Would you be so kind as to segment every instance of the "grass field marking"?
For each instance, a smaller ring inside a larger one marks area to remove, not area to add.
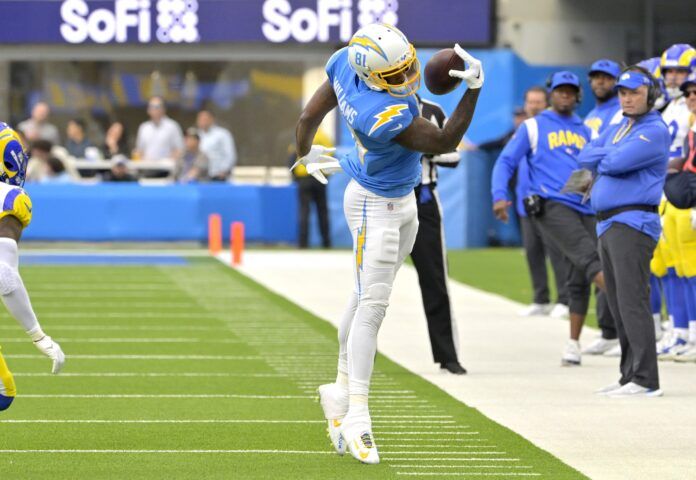
[[[244,373],[222,372],[168,372],[164,373],[144,372],[95,372],[85,373],[65,372],[61,373],[58,377],[54,374],[45,372],[13,372],[14,377],[48,377],[52,378],[67,377],[227,377],[272,378],[285,378],[283,374],[269,373]]]
[[[413,457],[409,458],[395,458],[392,460],[399,461],[435,461],[464,462],[480,461],[491,462],[518,462],[521,460],[518,458],[493,458],[495,459],[487,458],[463,458],[441,457]]]
[[[147,354],[121,354],[109,355],[77,354],[65,356],[70,360],[222,360],[245,361],[252,361],[263,360],[265,356],[246,356],[224,355],[169,355]],[[45,359],[46,357],[42,355],[26,354],[14,354],[5,356],[8,358],[19,359]]]
[[[406,448],[443,448],[443,444],[391,444],[383,442],[379,442],[381,447]],[[468,448],[472,449],[485,448],[498,448],[494,445],[479,445],[475,446],[459,445],[446,445],[446,447],[451,448]]]
[[[90,399],[94,398],[111,399],[140,398],[175,398],[190,399],[194,398],[205,399],[221,398],[236,399],[276,399],[280,400],[293,399],[314,399],[314,396],[302,395],[264,395],[242,394],[28,394],[20,396],[23,399],[60,398],[81,398]]]
[[[321,424],[325,424],[325,420],[286,420],[238,419],[157,419],[150,420],[148,419],[124,420],[87,419],[12,419],[8,420],[0,420],[0,424],[219,424]]]
[[[61,338],[61,343],[143,343],[217,343],[195,338],[118,338],[100,337],[98,338]],[[27,342],[26,336],[25,338],[4,338],[2,343],[23,343]]]
[[[475,468],[498,469],[530,469],[534,467],[528,466],[524,465],[520,466],[506,465],[441,465],[429,465],[407,464],[390,464],[391,467],[396,468],[418,468],[422,469],[429,468],[456,468],[460,469]]]
[[[63,450],[57,449],[33,449],[27,450],[13,449],[2,449],[0,453],[17,453],[40,454],[269,454],[292,455],[337,455],[332,451],[296,450],[198,450],[119,450],[113,449],[91,450],[87,450],[67,449]]]
[[[543,474],[530,472],[396,472],[397,475],[412,476],[485,476],[508,477],[516,477],[520,476],[531,477],[538,477]]]
[[[410,424],[424,424],[449,425],[456,424],[456,420],[408,420],[407,422]],[[398,425],[404,423],[404,420],[374,420],[375,417],[372,417],[373,421],[372,423],[377,425],[394,424]],[[444,427],[432,427],[435,428],[461,428],[459,427],[453,427],[448,426]]]
[[[96,325],[62,325],[51,322],[46,322],[51,326],[51,330],[62,331],[150,331],[216,331],[220,332],[220,328],[201,326],[178,326],[174,325],[170,326],[139,326],[117,325],[108,325],[104,326]],[[5,325],[0,325],[0,330],[17,330],[18,327]]]
[[[415,419],[422,418],[420,419],[426,418],[430,419],[445,418],[449,419],[454,418],[450,415],[405,415],[407,416],[401,415],[373,415],[371,416],[373,419],[378,418],[395,418],[399,419],[410,418],[417,418]]]
[[[395,424],[398,422],[376,422],[376,424],[381,425],[385,423],[389,423],[388,428],[393,429],[399,430],[404,429],[415,428],[429,430],[439,430],[443,429],[460,430],[464,430],[470,428],[469,426],[452,425],[453,422],[447,422],[451,425],[444,425],[445,422],[408,422],[408,425],[403,425]],[[439,425],[429,425],[433,423],[437,423]],[[417,426],[413,424],[418,423]]]
[[[469,451],[445,451],[441,450],[431,451],[421,451],[417,452],[411,451],[393,451],[381,449],[380,453],[387,455],[431,455],[436,454],[459,455],[504,455],[508,452],[500,451],[477,451],[473,452]]]
[[[389,441],[409,442],[413,442],[434,441],[439,440],[432,438],[403,438],[381,439],[384,440],[379,443],[387,445]],[[469,439],[471,438],[463,439],[459,438],[453,439],[443,439],[443,441],[451,442],[455,441],[458,443],[477,442],[490,441],[487,439]],[[378,437],[381,435],[377,435]]]
[[[387,436],[410,435],[408,434],[417,435],[427,435],[448,436],[471,435],[478,435],[480,432],[434,432],[412,431],[406,431],[404,432],[383,432],[378,435],[383,436]]]

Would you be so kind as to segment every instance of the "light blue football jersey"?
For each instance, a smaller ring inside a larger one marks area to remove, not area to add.
[[[408,150],[393,141],[394,137],[408,127],[419,113],[415,95],[403,98],[395,98],[385,91],[372,91],[355,73],[348,60],[348,47],[336,52],[329,60],[326,66],[326,72],[338,100],[338,108],[352,133],[356,144],[355,150],[339,160],[341,167],[362,186],[368,190],[381,196],[393,198],[407,195],[420,183],[421,167],[420,163],[421,153]]]

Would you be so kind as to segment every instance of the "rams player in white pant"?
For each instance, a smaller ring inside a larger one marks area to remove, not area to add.
[[[24,181],[28,158],[22,142],[17,133],[4,123],[0,123],[0,151],[2,158],[0,165],[0,229],[0,296],[10,314],[19,322],[38,349],[53,361],[52,373],[58,374],[65,361],[65,357],[59,345],[43,332],[30,303],[29,297],[18,270],[18,242],[25,227],[29,225],[32,217],[32,206],[30,198],[22,188]],[[16,389],[13,377],[0,351],[0,410],[5,410],[10,407],[16,394]]]
[[[450,70],[449,75],[466,81],[468,88],[443,130],[420,117],[415,95],[420,83],[420,69],[415,49],[398,29],[386,24],[372,24],[357,31],[346,47],[336,52],[325,65],[328,78],[317,90],[301,114],[296,130],[298,161],[306,166],[309,173],[326,184],[325,175],[342,169],[352,177],[344,195],[344,211],[353,239],[355,287],[339,327],[339,354],[337,382],[319,387],[320,399],[334,447],[341,456],[347,448],[355,458],[364,463],[373,464],[379,462],[368,409],[368,393],[376,350],[377,334],[385,313],[396,273],[413,246],[418,228],[417,208],[414,190],[420,179],[420,160],[422,153],[441,154],[455,151],[470,123],[484,78],[481,63],[457,45],[454,50],[469,65],[465,71]],[[337,106],[352,133],[357,148],[349,155],[338,161],[327,155],[333,150],[311,144],[319,125],[327,113]]]

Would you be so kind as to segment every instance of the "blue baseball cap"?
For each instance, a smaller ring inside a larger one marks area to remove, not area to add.
[[[558,87],[562,85],[570,85],[575,87],[580,91],[580,82],[578,77],[573,73],[569,71],[560,71],[556,72],[552,75],[548,84],[548,90],[551,91]]]
[[[604,73],[613,77],[618,77],[620,73],[621,69],[618,63],[608,59],[601,59],[594,62],[591,66],[589,72],[590,77],[594,73]]]
[[[638,88],[644,85],[650,88],[652,81],[646,75],[640,72],[634,71],[629,70],[621,74],[615,87],[615,89],[622,87],[628,88],[633,90]]]

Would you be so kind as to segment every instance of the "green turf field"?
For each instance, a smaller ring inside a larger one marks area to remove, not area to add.
[[[550,455],[381,356],[377,358],[371,407],[382,464],[365,467],[349,457],[339,458],[331,450],[314,392],[317,385],[334,380],[336,357],[335,328],[215,261],[204,259],[181,266],[27,266],[21,270],[45,330],[60,342],[69,358],[62,376],[50,376],[48,360],[40,356],[14,321],[3,312],[0,322],[0,343],[17,380],[18,396],[13,407],[0,414],[0,479],[323,479],[371,479],[415,477],[490,478],[532,477],[556,480],[586,478]]]
[[[452,250],[448,252],[450,278],[482,290],[495,293],[521,303],[528,304],[532,302],[533,294],[527,265],[523,250],[519,248],[490,248],[486,249]],[[591,300],[590,309],[587,319],[587,325],[597,327],[594,296]],[[555,284],[552,269],[549,264],[547,269],[549,273],[549,284],[552,300],[556,298]]]

